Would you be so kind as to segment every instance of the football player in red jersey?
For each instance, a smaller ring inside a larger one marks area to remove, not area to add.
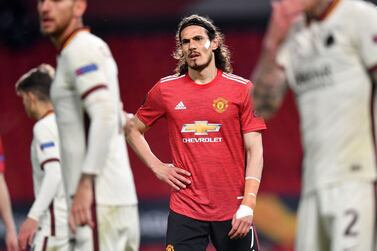
[[[253,214],[263,166],[263,154],[261,131],[266,128],[263,119],[254,116],[252,101],[248,98],[252,87],[251,82],[231,73],[230,54],[223,42],[223,36],[209,19],[196,15],[183,18],[178,27],[176,38],[176,49],[174,56],[178,61],[175,75],[164,77],[150,90],[144,103],[137,112],[134,118],[128,121],[126,128],[128,142],[140,158],[155,174],[159,179],[172,186],[166,243],[166,250],[191,251],[206,250],[210,238],[217,250],[259,250],[255,230],[252,225]],[[144,137],[144,133],[160,118],[167,118],[169,130],[169,140],[172,151],[172,164],[163,163],[154,155]]]

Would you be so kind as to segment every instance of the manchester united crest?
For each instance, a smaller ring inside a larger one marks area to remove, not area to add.
[[[166,246],[166,251],[174,251],[174,249],[173,245],[170,244]]]
[[[218,98],[213,101],[213,108],[214,108],[216,112],[221,113],[222,113],[227,110],[228,106],[228,101],[225,99],[221,97]]]

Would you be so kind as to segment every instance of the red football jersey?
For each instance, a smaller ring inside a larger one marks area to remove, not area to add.
[[[260,118],[254,116],[249,94],[252,86],[251,82],[235,75],[224,73],[219,70],[215,79],[210,83],[203,85],[196,84],[188,75],[176,76],[170,76],[163,78],[150,90],[144,103],[137,112],[136,116],[144,123],[149,126],[162,117],[166,118],[168,122],[169,138],[173,164],[178,167],[188,170],[192,174],[191,183],[187,188],[172,192],[170,200],[170,208],[175,212],[198,220],[215,221],[230,220],[241,202],[236,198],[243,195],[245,172],[245,151],[243,141],[243,134],[262,130],[266,128],[264,121]]]
[[[0,137],[0,173],[3,173],[5,170],[5,158],[3,148],[2,142]]]

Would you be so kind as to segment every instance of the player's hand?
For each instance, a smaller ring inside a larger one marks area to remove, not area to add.
[[[125,135],[127,136],[127,128],[126,130],[127,122],[129,121],[133,118],[135,117],[133,113],[129,113],[125,111],[123,111],[124,121],[123,128],[122,128]]]
[[[228,234],[228,235],[230,239],[236,239],[245,237],[250,231],[252,225],[253,217],[252,215],[243,217],[238,219],[236,218],[236,214],[234,214],[232,221],[232,228]]]
[[[152,169],[157,177],[161,180],[165,182],[178,191],[187,187],[192,182],[187,177],[191,176],[191,174],[187,171],[181,168],[179,168],[173,165],[173,164],[162,163],[156,167]]]
[[[129,113],[125,111],[124,112],[125,120],[127,121],[133,118],[134,116],[134,114],[133,113]]]
[[[303,11],[303,7],[301,1],[302,0],[282,0],[278,1],[272,1],[272,12],[264,42],[270,48],[276,48],[284,41],[288,34],[289,29],[292,24]]]
[[[72,206],[69,218],[69,225],[72,232],[75,233],[77,226],[89,225],[90,227],[94,227],[94,223],[92,217],[92,213],[91,208],[92,210],[93,196],[93,183],[94,175],[89,175],[83,174],[80,180],[75,194],[73,199]]]
[[[38,221],[28,217],[23,223],[20,228],[20,229],[18,237],[19,245],[21,249],[22,250],[26,250],[28,245],[31,246],[33,241],[34,236],[37,230],[38,225]],[[10,250],[14,250],[12,248]],[[19,250],[18,249],[14,249],[15,250]]]
[[[17,238],[17,234],[15,230],[10,231],[10,230],[6,232],[6,240],[5,238],[6,243],[7,251],[19,251],[19,247]]]

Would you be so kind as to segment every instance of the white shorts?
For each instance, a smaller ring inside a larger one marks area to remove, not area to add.
[[[302,196],[299,207],[298,216],[298,226],[296,238],[296,251],[375,251],[375,240],[376,208],[375,186],[373,182],[351,181],[341,183],[332,185],[309,194]]]
[[[38,231],[35,236],[33,242],[33,244],[30,251],[69,251],[69,240],[68,236],[64,237],[56,236],[48,236],[44,235],[41,231]]]
[[[93,230],[88,227],[79,227],[76,236],[75,234],[74,251],[138,251],[140,242],[140,232],[138,210],[137,205],[127,206],[109,206],[97,205],[97,226]],[[97,230],[97,233],[93,232]]]

